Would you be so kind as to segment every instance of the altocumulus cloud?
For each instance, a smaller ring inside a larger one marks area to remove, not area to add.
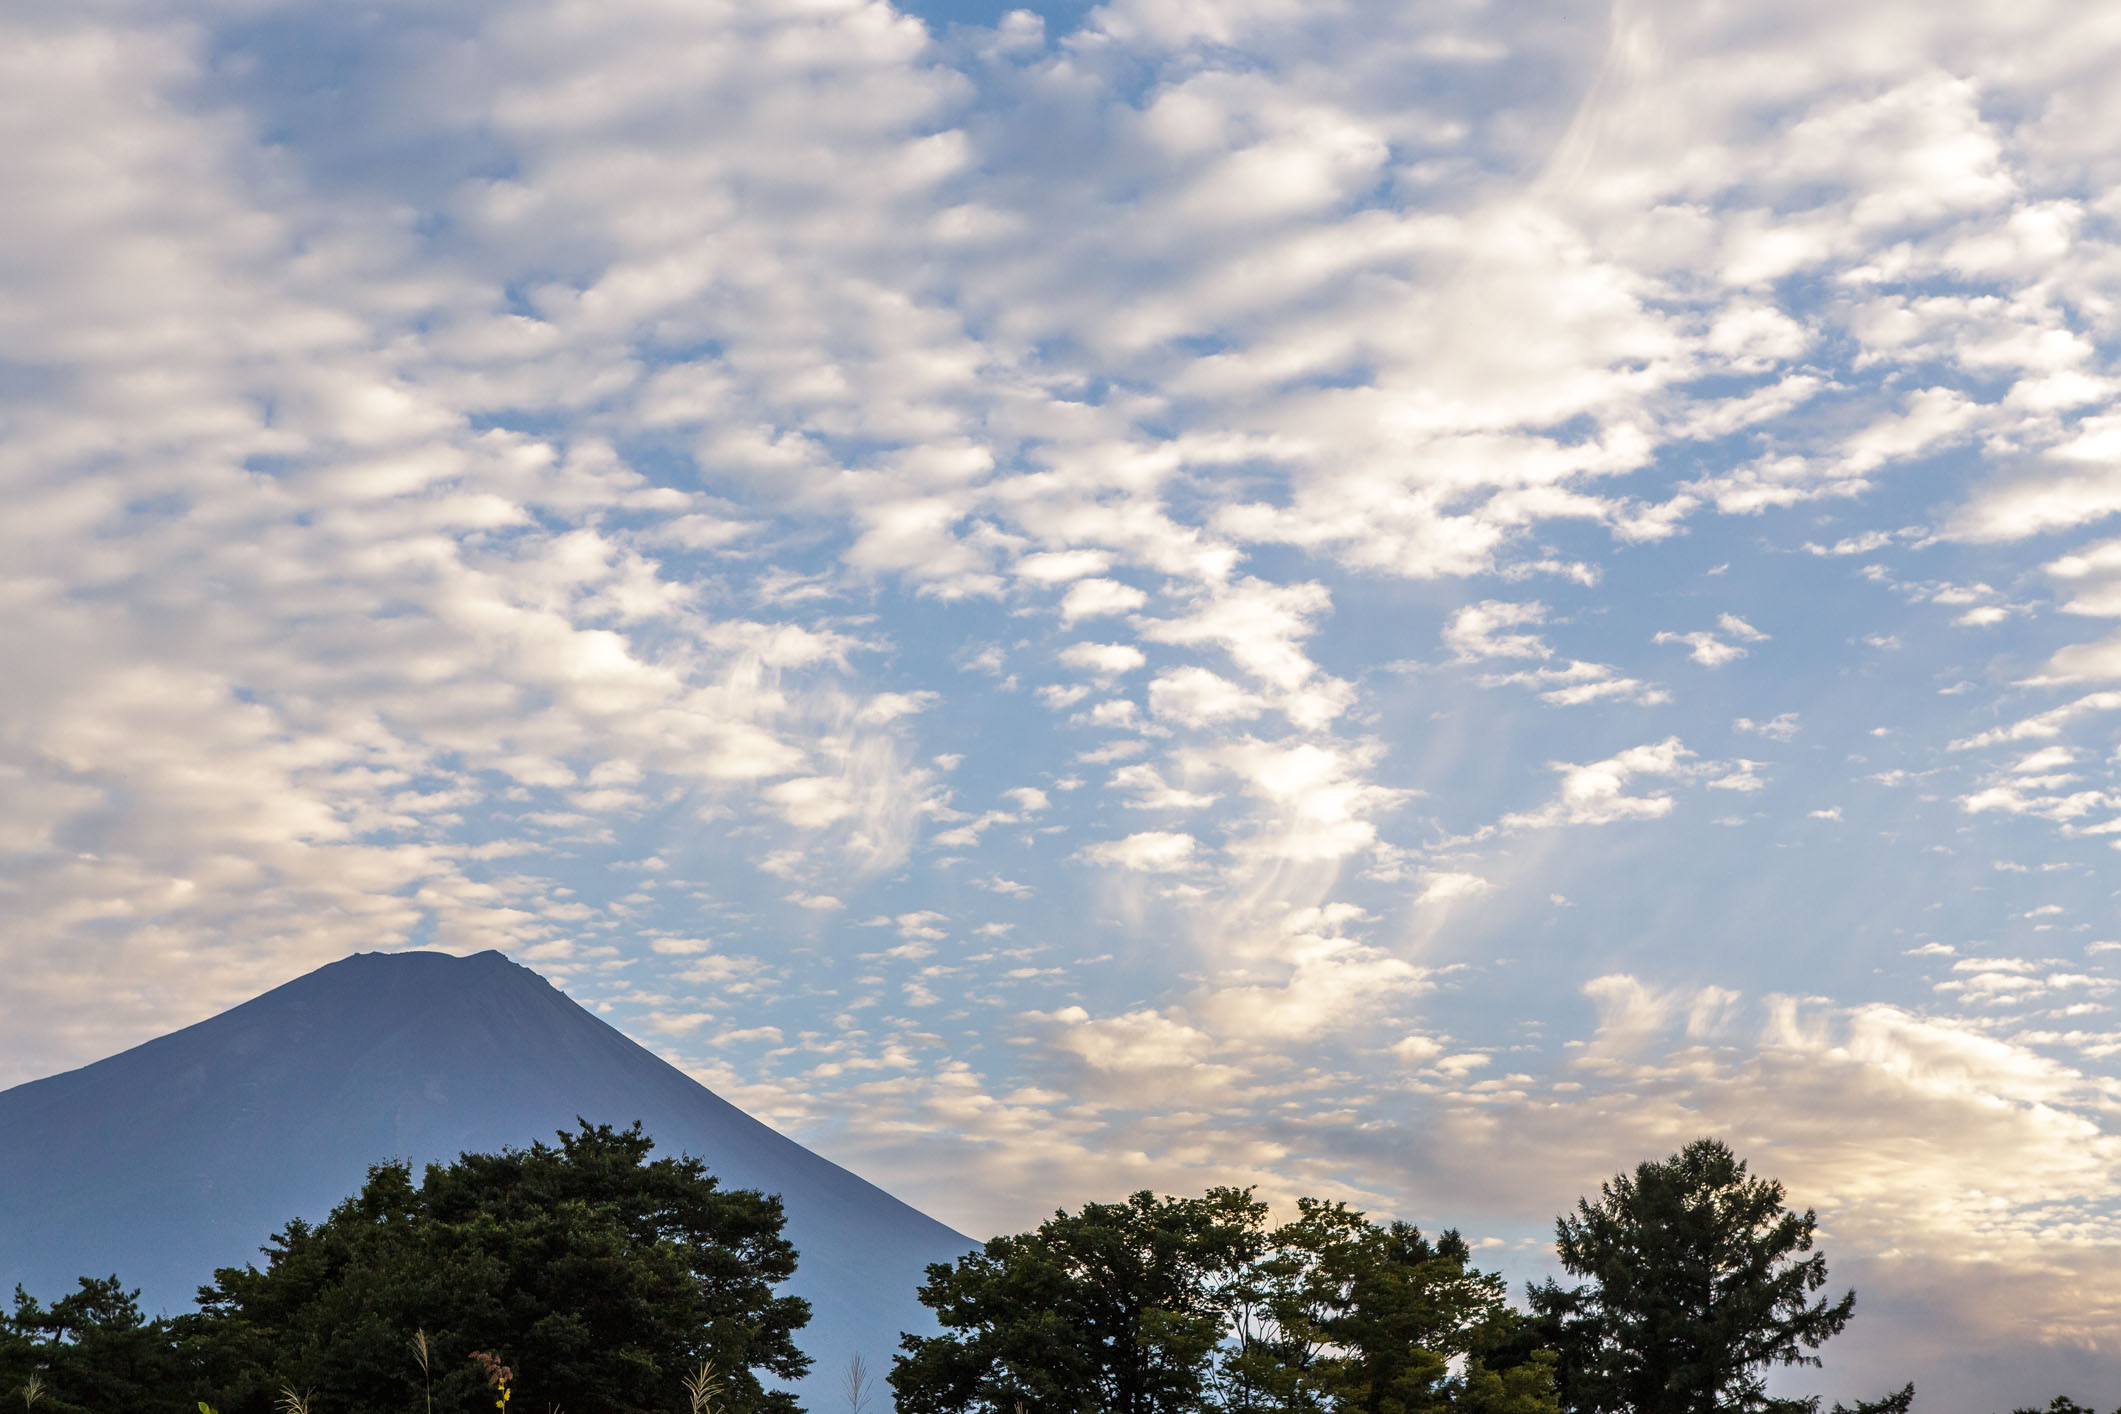
[[[2097,9],[2060,0],[1788,5],[1743,15],[1658,0],[1497,10],[1117,0],[1082,15],[960,24],[866,0],[385,5],[365,20],[288,5],[36,3],[0,19],[0,604],[0,788],[10,1077],[89,1060],[360,947],[503,948],[546,971],[736,1100],[970,1229],[998,1231],[1123,1187],[1256,1181],[1490,1235],[1530,1275],[1547,1216],[1614,1167],[1720,1128],[1830,1216],[1836,1257],[1863,1273],[1866,1355],[1823,1372],[1841,1394],[1923,1367],[1938,1409],[2004,1407],[2071,1362],[2111,1379],[2090,1313],[2121,1299],[2113,1175],[2112,848],[2121,841],[2117,299],[2121,260],[2120,37]]]

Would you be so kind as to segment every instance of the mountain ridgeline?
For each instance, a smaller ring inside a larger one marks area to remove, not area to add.
[[[394,1158],[422,1164],[547,1140],[581,1120],[624,1127],[638,1120],[664,1153],[697,1156],[724,1185],[781,1195],[800,1266],[786,1290],[810,1301],[813,1315],[798,1341],[815,1362],[808,1384],[827,1385],[856,1353],[875,1369],[887,1364],[902,1331],[933,1332],[935,1318],[914,1296],[927,1264],[954,1261],[977,1244],[745,1114],[592,1015],[536,974],[493,951],[466,958],[419,952],[356,955],[313,972],[218,1016],[84,1068],[0,1091],[0,1288],[59,1295],[85,1273],[119,1273],[148,1310],[182,1311],[216,1268],[255,1261],[261,1244],[290,1218],[318,1219],[360,1185],[371,1164]]]

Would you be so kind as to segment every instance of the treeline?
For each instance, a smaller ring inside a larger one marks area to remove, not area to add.
[[[1791,1211],[1780,1184],[1757,1178],[1721,1143],[1706,1139],[1613,1179],[1557,1222],[1558,1259],[1575,1283],[1532,1286],[1520,1310],[1457,1234],[1373,1221],[1343,1204],[1306,1200],[1279,1226],[1247,1189],[1090,1204],[929,1271],[918,1295],[936,1313],[941,1334],[904,1337],[887,1379],[900,1414],[1817,1414],[1818,1401],[1769,1396],[1765,1376],[1777,1366],[1817,1365],[1816,1350],[1851,1321],[1854,1295],[1830,1296],[1813,1213]],[[430,1166],[417,1185],[405,1164],[383,1164],[320,1224],[289,1223],[266,1248],[264,1266],[220,1269],[192,1312],[148,1319],[116,1277],[87,1280],[48,1306],[20,1291],[0,1324],[0,1384],[35,1414],[452,1414],[525,1402],[523,1414],[797,1414],[793,1395],[767,1386],[809,1371],[796,1341],[809,1309],[776,1289],[796,1270],[777,1198],[721,1188],[695,1159],[652,1159],[646,1134],[584,1124],[557,1143]],[[872,1393],[857,1362],[834,1403],[865,1414]],[[1907,1414],[1909,1387],[1833,1414]],[[2063,1397],[2036,1414],[2095,1414]]]
[[[1058,1215],[1033,1233],[997,1240],[951,1267],[932,1267],[921,1295],[945,1328],[939,1337],[909,1338],[889,1377],[902,1414],[1059,1410],[1130,1414],[1721,1414],[1722,1410],[1811,1414],[1818,1401],[1770,1398],[1764,1376],[1772,1366],[1818,1364],[1812,1352],[1850,1321],[1854,1296],[1817,1297],[1827,1279],[1824,1257],[1811,1251],[1816,1216],[1788,1211],[1780,1184],[1752,1177],[1724,1145],[1707,1139],[1613,1180],[1559,1224],[1561,1265],[1584,1283],[1531,1287],[1525,1312],[1509,1306],[1500,1278],[1478,1271],[1457,1231],[1431,1238],[1407,1223],[1377,1224],[1343,1204],[1301,1200],[1294,1221],[1269,1229],[1266,1207],[1244,1190],[1218,1189],[1197,1200],[1137,1196]],[[1905,1414],[1913,1386],[1896,1393],[1834,1414]]]

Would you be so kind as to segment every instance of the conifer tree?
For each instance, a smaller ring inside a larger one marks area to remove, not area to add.
[[[315,1389],[318,1414],[401,1414],[432,1399],[436,1408],[485,1408],[494,1405],[493,1367],[509,1366],[508,1386],[526,1405],[623,1414],[672,1414],[685,1408],[683,1376],[707,1360],[720,1378],[717,1406],[731,1414],[798,1414],[792,1395],[764,1389],[759,1374],[798,1378],[809,1365],[792,1338],[808,1317],[807,1302],[774,1292],[796,1267],[778,1198],[721,1187],[694,1158],[648,1158],[653,1142],[640,1130],[584,1125],[554,1146],[465,1155],[450,1165],[431,1165],[416,1185],[406,1164],[378,1164],[362,1189],[316,1225],[293,1221],[272,1241],[264,1268],[224,1268],[201,1294],[201,1312],[180,1320],[203,1352],[216,1408],[227,1414],[267,1414],[281,1385]],[[416,1330],[424,1337],[420,1361],[408,1344]]]
[[[1703,1138],[1663,1161],[1648,1162],[1603,1184],[1599,1201],[1579,1200],[1576,1213],[1557,1219],[1558,1256],[1565,1270],[1588,1281],[1566,1289],[1550,1280],[1529,1290],[1530,1302],[1559,1351],[1562,1402],[1574,1414],[1805,1414],[1817,1401],[1772,1398],[1765,1391],[1765,1372],[1773,1366],[1818,1365],[1814,1350],[1848,1325],[1855,1295],[1813,1299],[1827,1281],[1825,1256],[1812,1251],[1817,1214],[1789,1210],[1781,1183],[1748,1176],[1746,1165],[1721,1141]],[[1913,1387],[1858,1409],[1875,1414],[1905,1410]]]

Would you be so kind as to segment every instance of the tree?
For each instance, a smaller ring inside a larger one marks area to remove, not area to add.
[[[266,1250],[266,1268],[223,1268],[200,1294],[200,1313],[179,1320],[201,1347],[215,1407],[231,1414],[265,1414],[282,1385],[315,1389],[318,1414],[425,1408],[425,1379],[411,1337],[422,1335],[437,1408],[484,1407],[488,1374],[471,1363],[475,1351],[513,1367],[515,1388],[535,1405],[636,1414],[686,1408],[681,1379],[703,1361],[712,1361],[730,1414],[797,1414],[792,1395],[763,1390],[758,1371],[793,1379],[808,1367],[792,1336],[808,1317],[807,1302],[773,1293],[796,1267],[778,1198],[721,1188],[696,1159],[647,1159],[653,1143],[637,1126],[623,1132],[586,1123],[553,1146],[463,1156],[452,1165],[430,1165],[417,1187],[404,1163],[375,1166],[362,1189],[315,1226],[291,1221]]]
[[[1362,1414],[1551,1414],[1558,1409],[1554,1391],[1554,1355],[1521,1340],[1523,1319],[1506,1305],[1502,1280],[1470,1266],[1471,1251],[1456,1230],[1447,1230],[1432,1244],[1412,1225],[1396,1222],[1371,1229],[1359,1246],[1347,1311],[1326,1325],[1326,1332],[1348,1354],[1335,1364],[1337,1408]]]
[[[18,1400],[34,1376],[36,1414],[66,1414],[150,1406],[183,1377],[182,1365],[165,1322],[144,1320],[138,1305],[138,1290],[127,1291],[116,1275],[106,1278],[81,1278],[76,1290],[46,1306],[17,1287],[12,1315],[0,1319],[0,1373],[9,1395]]]
[[[978,1410],[1009,1414],[1018,1406],[1059,1414],[1093,1409],[1105,1414],[1170,1414],[1201,1408],[1212,1359],[1226,1327],[1226,1289],[1256,1257],[1266,1209],[1245,1190],[1223,1188],[1200,1200],[1164,1198],[1143,1191],[1120,1203],[1085,1205],[1079,1214],[1060,1211],[1033,1233],[995,1238],[956,1263],[931,1265],[919,1293],[947,1333],[932,1337],[905,1336],[888,1378],[901,1414]]]
[[[1770,1399],[1763,1386],[1766,1367],[1819,1364],[1810,1352],[1847,1326],[1855,1296],[1811,1299],[1828,1280],[1824,1255],[1812,1252],[1817,1215],[1789,1211],[1779,1182],[1748,1177],[1746,1167],[1721,1141],[1701,1138],[1662,1162],[1648,1162],[1603,1184],[1599,1201],[1580,1200],[1575,1215],[1557,1218],[1558,1255],[1566,1271],[1589,1281],[1567,1289],[1550,1280],[1529,1290],[1530,1303],[1559,1349],[1561,1400],[1575,1414],[1722,1414],[1726,1411],[1795,1411],[1816,1409],[1816,1401]],[[1904,1408],[1910,1390],[1863,1408],[1880,1412]]]
[[[43,1381],[40,1354],[34,1342],[18,1329],[16,1321],[0,1313],[0,1400],[6,1400],[6,1407],[20,1407],[30,1411],[43,1396]],[[31,1300],[19,1285],[15,1289],[16,1311]]]
[[[1505,1302],[1501,1281],[1471,1268],[1469,1248],[1453,1231],[1432,1242],[1408,1223],[1375,1224],[1343,1204],[1301,1198],[1296,1219],[1268,1232],[1265,1207],[1246,1190],[1216,1189],[1199,1199],[1159,1198],[1149,1193],[1056,1216],[1032,1234],[996,1239],[955,1265],[932,1266],[920,1294],[946,1329],[940,1337],[906,1337],[890,1378],[901,1414],[1016,1410],[1140,1414],[1556,1414],[1551,1353],[1538,1350]]]
[[[1265,1255],[1236,1310],[1236,1333],[1224,1365],[1224,1407],[1234,1413],[1343,1411],[1347,1414],[1425,1414],[1429,1411],[1482,1411],[1486,1414],[1544,1414],[1555,1409],[1551,1355],[1523,1339],[1525,1320],[1506,1305],[1502,1281],[1470,1266],[1470,1250],[1455,1230],[1432,1242],[1410,1223],[1375,1224],[1345,1204],[1298,1199],[1298,1217],[1268,1235]]]
[[[1876,1400],[1860,1401],[1855,1406],[1846,1406],[1838,1402],[1833,1406],[1832,1414],[1908,1414],[1914,1395],[1914,1385],[1910,1382],[1900,1390]],[[1807,1410],[1816,1410],[1817,1402],[1816,1398],[1797,1402]]]

